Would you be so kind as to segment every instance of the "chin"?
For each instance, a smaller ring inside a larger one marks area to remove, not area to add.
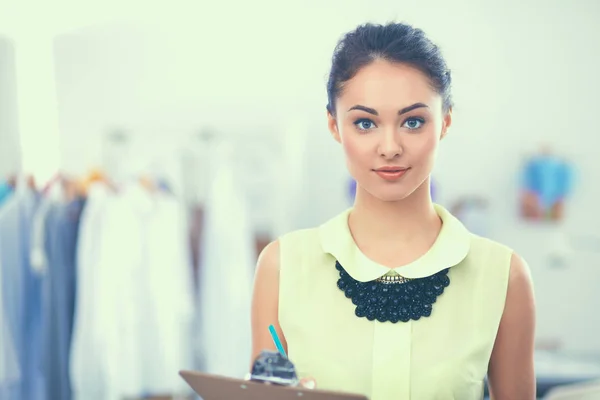
[[[357,189],[363,192],[364,195],[374,200],[385,202],[400,202],[405,200],[416,192],[420,192],[424,184],[427,180],[427,175],[422,179],[415,179],[420,176],[409,176],[405,175],[401,180],[393,182],[387,182],[382,179],[373,177],[372,175],[368,176],[363,175],[355,179],[357,183]]]
[[[397,202],[402,201],[409,197],[414,190],[412,191],[401,188],[386,188],[388,189],[383,189],[368,191],[370,195],[379,200],[383,202]]]

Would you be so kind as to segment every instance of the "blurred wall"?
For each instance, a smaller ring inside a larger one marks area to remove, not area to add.
[[[389,0],[376,2],[334,1],[312,6],[300,1],[293,5],[272,1],[235,5],[216,3],[184,13],[164,10],[133,23],[103,24],[58,36],[55,45],[60,127],[64,169],[80,173],[101,161],[102,134],[113,127],[123,127],[137,134],[138,152],[174,151],[205,125],[232,139],[251,135],[278,148],[285,148],[287,120],[301,120],[305,128],[302,176],[298,183],[304,190],[287,204],[293,209],[291,227],[315,226],[348,205],[345,191],[347,175],[341,150],[327,132],[325,114],[325,85],[332,49],[342,33],[363,22],[407,21],[421,27],[442,48],[454,75],[454,124],[441,149],[435,175],[440,184],[441,202],[448,205],[464,194],[484,194],[492,204],[492,237],[512,246],[531,263],[538,299],[538,337],[542,340],[562,340],[567,350],[600,352],[600,316],[593,307],[600,299],[595,283],[600,281],[600,256],[598,243],[600,214],[594,212],[600,171],[595,164],[600,144],[596,123],[600,72],[600,3],[592,1],[472,2],[465,1],[397,2]],[[581,179],[562,228],[526,226],[516,218],[517,180],[520,163],[543,143],[550,143],[556,151],[569,156],[577,165]],[[566,265],[554,270],[548,262],[556,235],[564,235],[570,246]],[[280,165],[282,155],[275,151],[260,157],[263,167],[240,168],[240,180],[268,169],[269,161]],[[263,213],[273,202],[254,202],[255,213]],[[240,159],[246,156],[241,145]]]
[[[10,174],[18,172],[21,166],[21,155],[20,151],[18,125],[17,96],[15,62],[15,52],[14,43],[10,39],[0,36],[0,177],[5,177]]]

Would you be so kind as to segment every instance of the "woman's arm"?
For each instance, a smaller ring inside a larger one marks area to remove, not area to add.
[[[258,260],[255,276],[252,303],[252,356],[251,365],[262,350],[270,350],[277,351],[270,334],[269,329],[269,325],[274,325],[284,347],[287,353],[287,344],[284,336],[279,324],[278,319],[279,283],[279,243],[275,241],[266,246],[261,253]]]
[[[535,304],[533,289],[529,267],[520,256],[513,254],[511,261],[509,282],[505,307],[489,365],[488,375],[491,398],[495,400],[534,400],[536,396],[536,385],[534,367]]]

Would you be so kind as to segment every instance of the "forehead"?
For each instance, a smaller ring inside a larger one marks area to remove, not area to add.
[[[338,99],[338,105],[348,108],[358,104],[370,107],[383,112],[389,109],[395,113],[400,108],[419,102],[425,103],[433,109],[441,104],[441,97],[433,88],[428,77],[419,70],[408,65],[390,62],[382,60],[377,60],[361,69],[355,76],[344,84],[342,92]]]

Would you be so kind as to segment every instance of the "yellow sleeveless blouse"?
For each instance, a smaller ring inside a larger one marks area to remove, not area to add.
[[[393,269],[405,278],[425,278],[449,267],[450,284],[434,303],[429,317],[397,323],[372,321],[355,316],[355,306],[336,285],[340,275],[335,266],[337,260],[352,278],[361,282],[372,281],[390,272],[389,268],[373,262],[358,249],[348,228],[349,209],[317,228],[295,231],[280,237],[280,267],[279,322],[287,341],[289,358],[296,366],[299,375],[314,377],[319,388],[362,394],[373,400],[479,400],[483,398],[484,381],[505,303],[512,250],[495,242],[470,233],[462,223],[441,206],[434,205],[443,223],[439,236],[429,251],[415,262]]]

